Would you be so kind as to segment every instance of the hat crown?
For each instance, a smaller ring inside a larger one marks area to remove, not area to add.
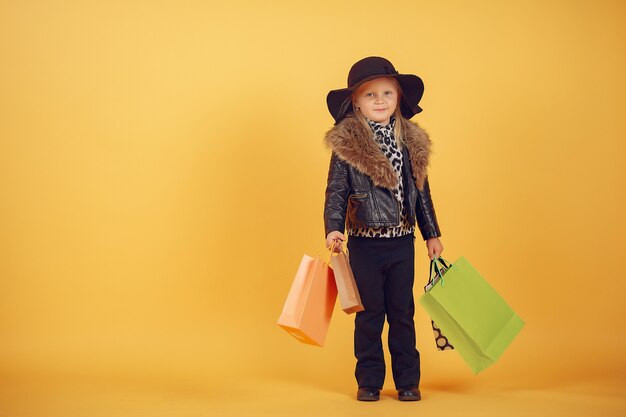
[[[352,87],[367,78],[374,76],[394,75],[398,74],[392,63],[385,58],[372,56],[363,59],[355,63],[349,71],[348,80],[348,88]]]

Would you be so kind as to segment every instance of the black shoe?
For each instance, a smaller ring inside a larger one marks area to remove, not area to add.
[[[418,401],[421,399],[421,395],[420,391],[418,387],[401,387],[397,389],[398,393],[398,401]]]
[[[357,400],[362,401],[378,401],[379,399],[380,394],[380,390],[376,387],[360,387],[357,392]]]

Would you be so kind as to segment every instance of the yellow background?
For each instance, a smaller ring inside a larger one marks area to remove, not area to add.
[[[622,1],[530,1],[467,2],[261,1],[0,1],[0,368],[3,415],[26,415],[49,383],[90,378],[182,385],[216,403],[253,384],[291,383],[353,395],[352,319],[337,307],[324,349],[300,344],[275,324],[301,256],[323,250],[323,203],[329,157],[321,139],[333,123],[324,103],[328,90],[344,87],[350,65],[364,56],[379,55],[389,58],[400,72],[420,74],[426,85],[419,122],[433,138],[430,180],[447,260],[465,255],[526,321],[526,327],[497,364],[475,378],[454,352],[436,353],[428,319],[419,305],[415,316],[425,389],[531,389],[578,381],[608,381],[625,386],[624,279],[626,188],[626,3]],[[415,295],[427,277],[428,261],[424,244],[417,240]],[[389,374],[385,388],[394,388]]]

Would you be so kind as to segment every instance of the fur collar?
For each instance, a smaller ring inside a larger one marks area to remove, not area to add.
[[[374,138],[374,132],[363,124],[352,115],[348,115],[325,134],[326,145],[341,159],[372,179],[373,185],[393,190],[398,184],[398,179],[389,160],[380,149]],[[415,123],[400,117],[404,134],[403,142],[398,144],[407,148],[415,184],[419,190],[422,190],[426,178],[429,161],[431,142],[426,132]]]

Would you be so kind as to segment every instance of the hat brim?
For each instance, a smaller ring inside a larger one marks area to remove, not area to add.
[[[365,78],[354,86],[342,89],[332,90],[327,94],[327,105],[330,113],[337,123],[344,118],[346,114],[352,111],[352,105],[351,96],[363,83],[381,77],[392,77],[396,79],[400,85],[402,92],[401,101],[400,105],[402,114],[405,118],[409,119],[423,110],[418,104],[423,95],[424,89],[424,84],[420,77],[412,74],[383,74],[381,75],[375,75]]]

